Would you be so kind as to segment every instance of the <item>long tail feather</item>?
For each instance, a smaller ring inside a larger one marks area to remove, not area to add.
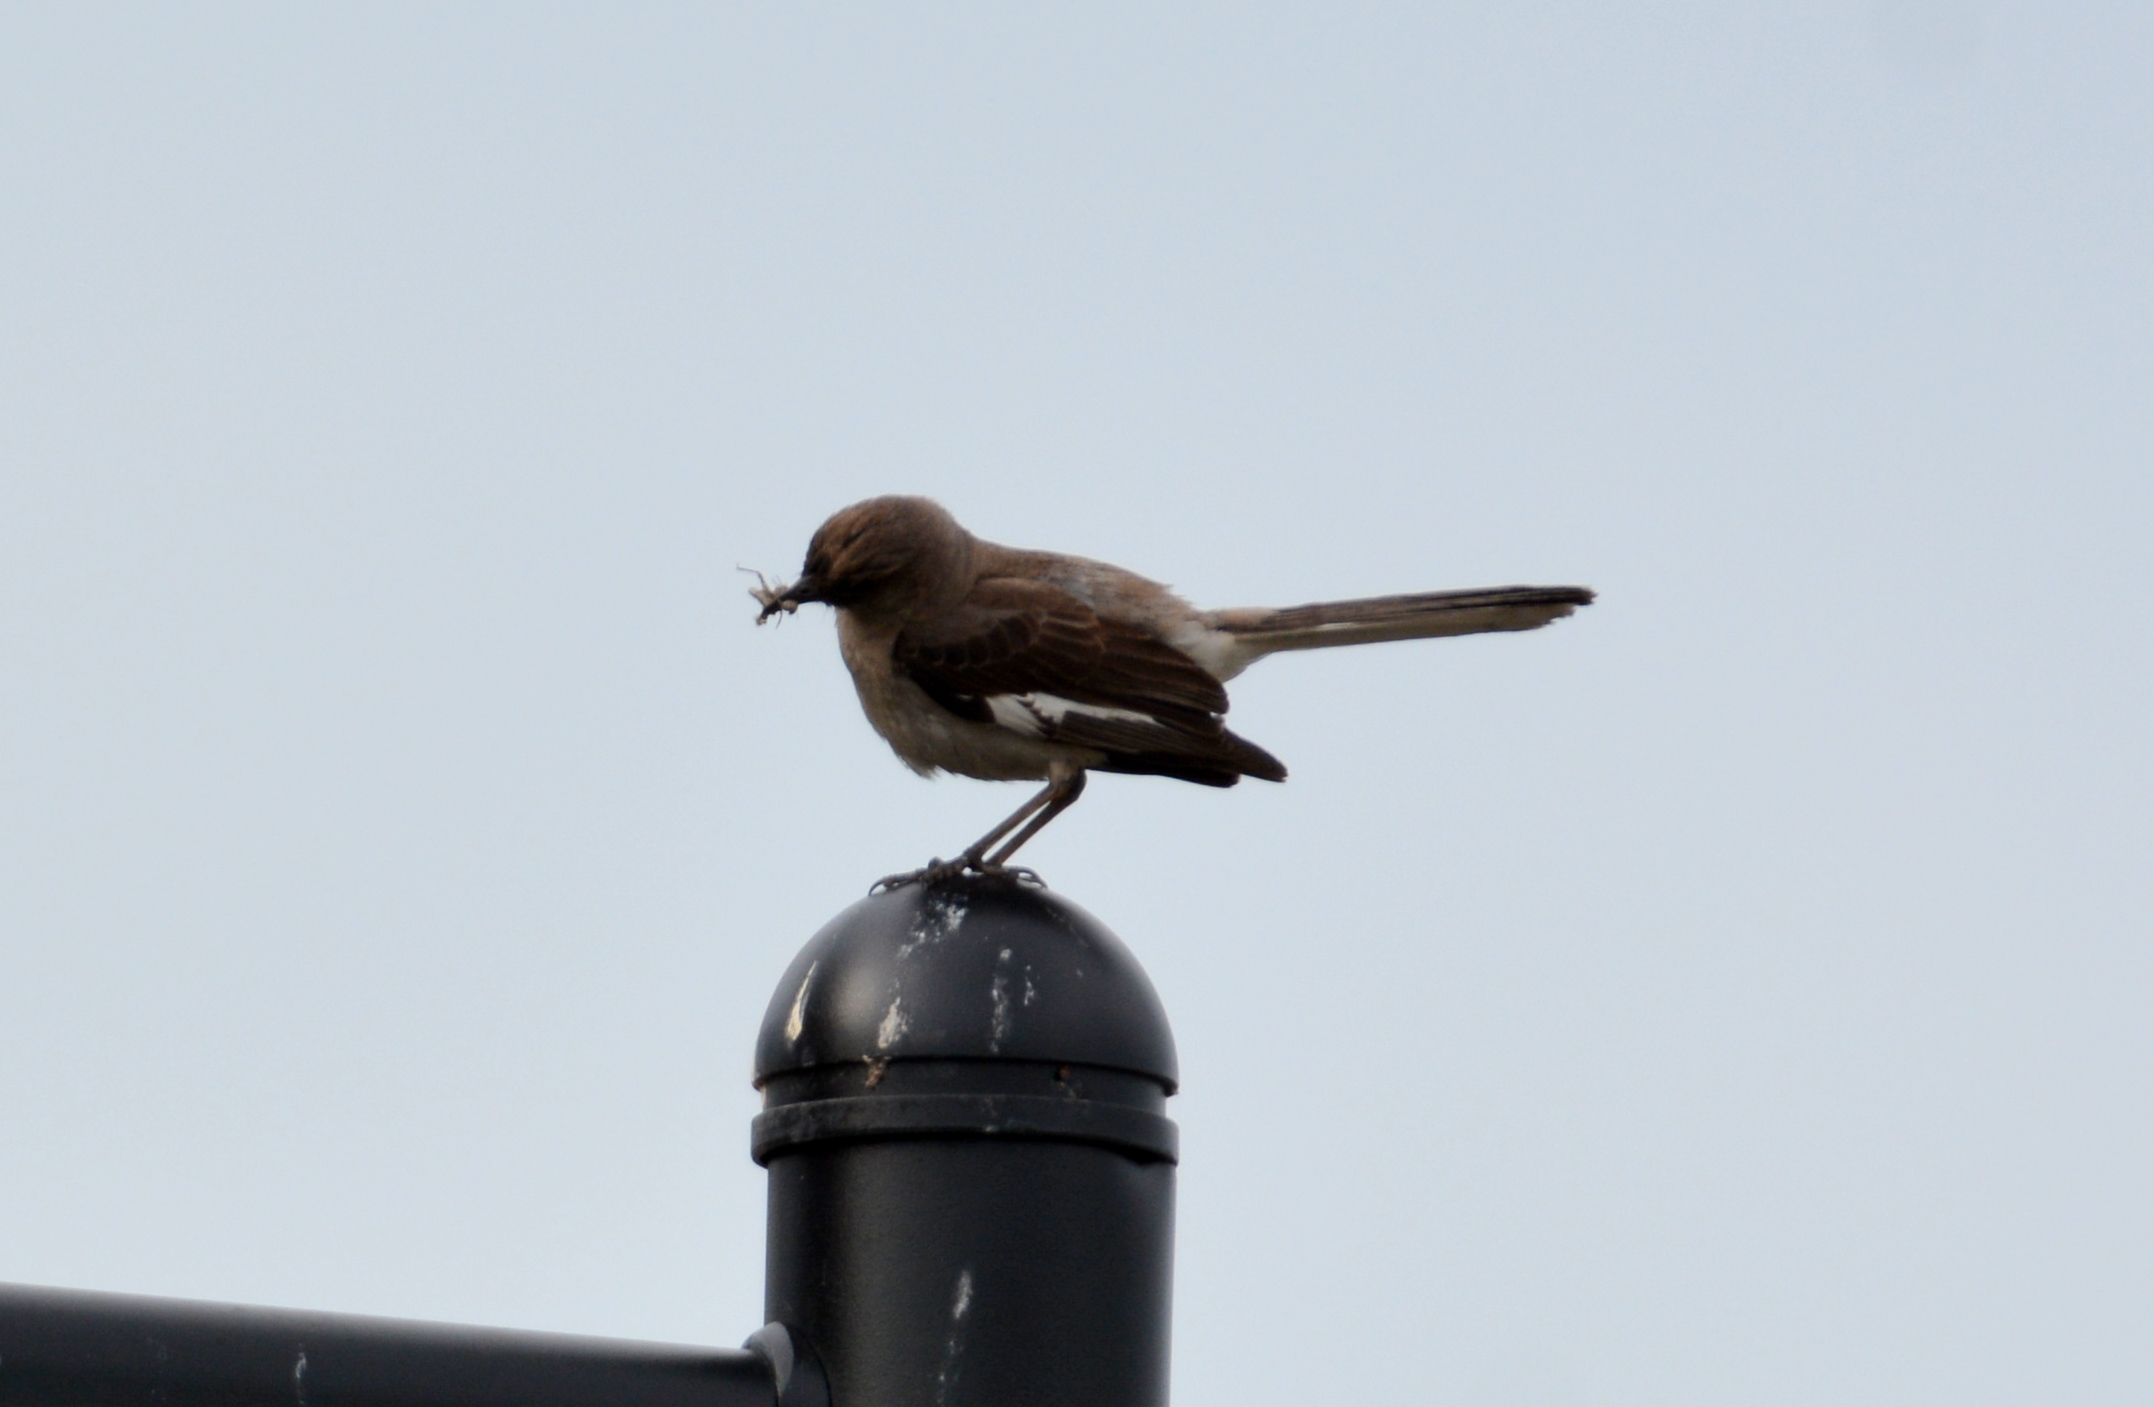
[[[1228,633],[1251,657],[1283,651],[1479,633],[1535,629],[1593,602],[1596,593],[1584,587],[1514,587],[1408,594],[1271,609],[1255,608],[1213,612],[1209,624]]]

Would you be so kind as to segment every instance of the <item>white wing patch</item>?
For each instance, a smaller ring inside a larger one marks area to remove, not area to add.
[[[1077,702],[1046,693],[988,695],[984,700],[999,726],[1025,736],[1043,738],[1053,736],[1070,716],[1145,725],[1157,727],[1159,722],[1150,715],[1139,711]]]
[[[1193,616],[1175,624],[1165,637],[1167,643],[1189,657],[1201,668],[1221,682],[1233,679],[1260,655],[1228,631],[1216,628]]]

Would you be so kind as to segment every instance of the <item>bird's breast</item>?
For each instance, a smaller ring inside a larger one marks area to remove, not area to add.
[[[1057,760],[1087,765],[1098,760],[1097,753],[1016,733],[995,724],[963,719],[942,707],[895,665],[892,652],[898,628],[872,625],[842,610],[837,614],[841,651],[867,719],[903,762],[921,774],[948,771],[986,780],[1044,780]]]

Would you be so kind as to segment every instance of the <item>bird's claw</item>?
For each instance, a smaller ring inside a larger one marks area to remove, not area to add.
[[[913,871],[896,873],[884,877],[871,886],[870,895],[887,893],[916,883],[931,887],[954,877],[965,869],[965,862],[962,858],[948,863],[936,857],[926,866]]]
[[[920,869],[886,876],[871,886],[870,895],[885,894],[916,883],[930,889],[968,873],[987,879],[1004,879],[1045,889],[1045,881],[1031,868],[987,863],[984,859],[967,854],[950,861],[934,859]]]

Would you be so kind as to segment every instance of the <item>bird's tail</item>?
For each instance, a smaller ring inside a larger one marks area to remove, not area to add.
[[[1485,589],[1419,593],[1313,604],[1278,609],[1250,608],[1213,612],[1207,623],[1231,636],[1239,652],[1251,659],[1276,652],[1400,640],[1535,629],[1593,602],[1596,593],[1584,587],[1515,586]]]

